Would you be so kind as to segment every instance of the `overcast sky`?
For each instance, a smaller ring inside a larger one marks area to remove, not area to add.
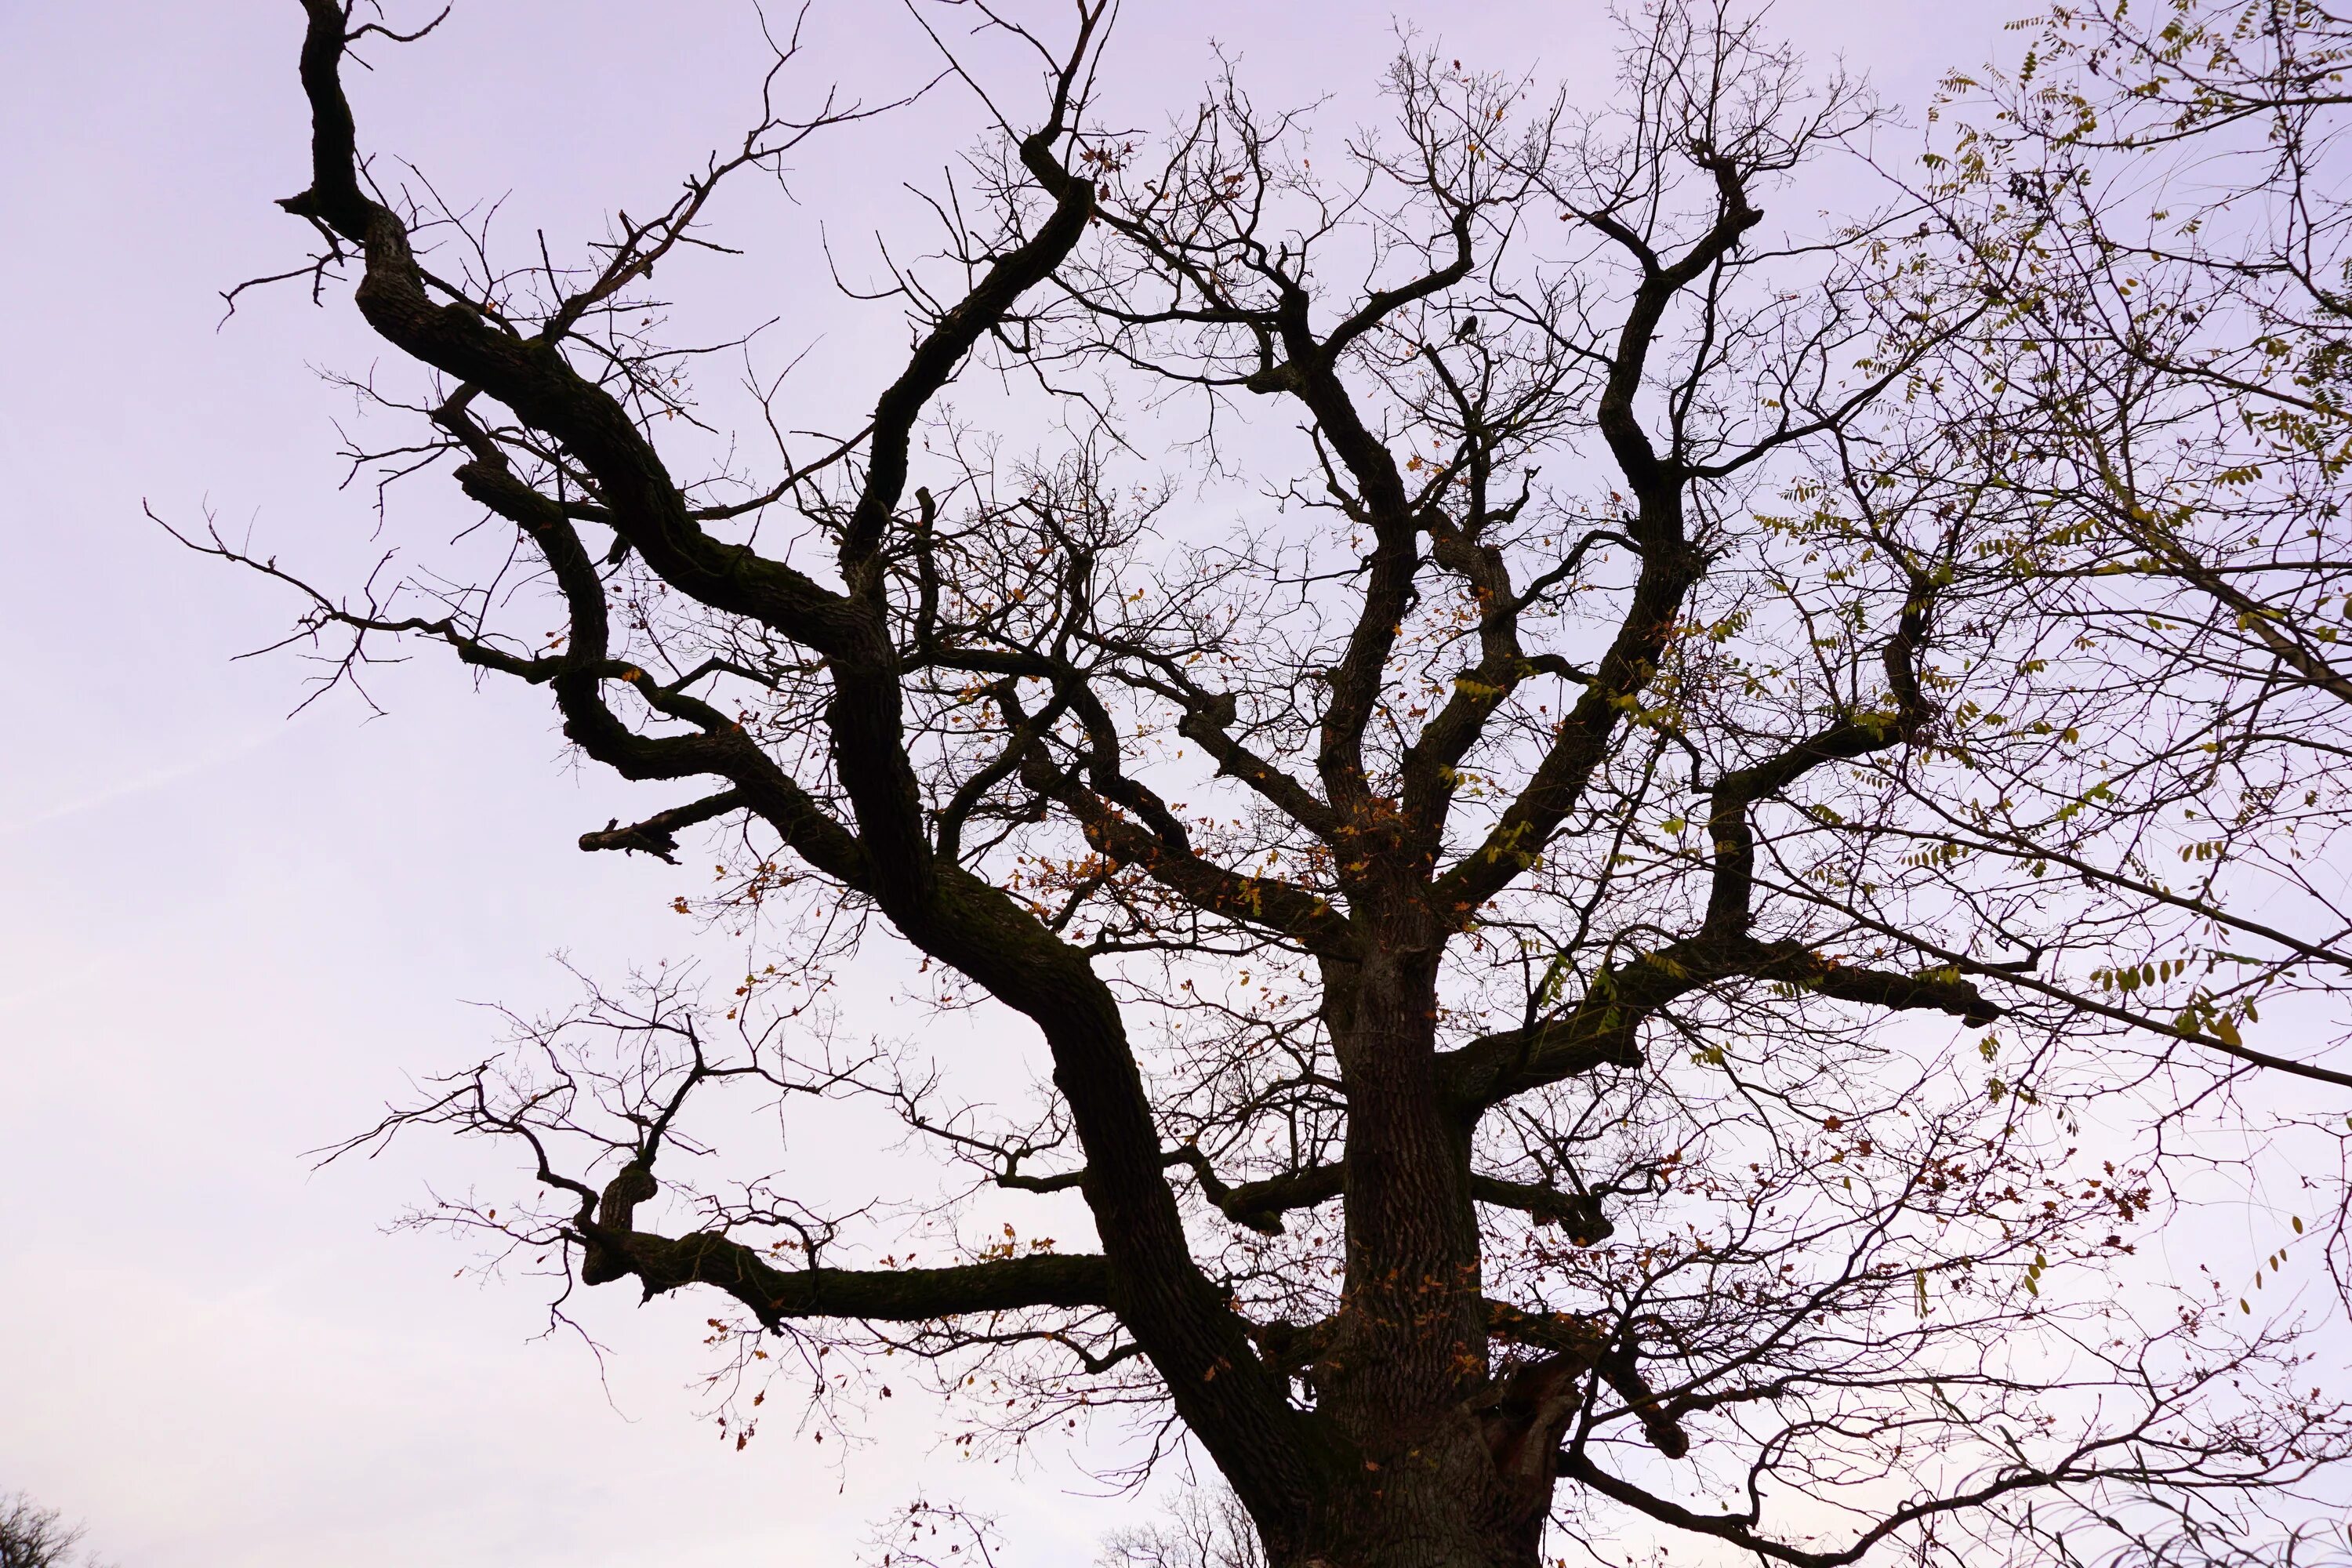
[[[556,950],[601,969],[686,951],[670,900],[688,873],[572,847],[582,828],[656,805],[572,768],[536,698],[469,685],[441,660],[383,672],[384,718],[332,700],[289,721],[304,671],[288,657],[231,662],[285,627],[286,595],[176,549],[141,512],[220,522],[331,581],[352,582],[381,547],[364,491],[341,489],[336,425],[352,408],[316,372],[363,374],[379,357],[339,291],[320,311],[292,286],[253,299],[219,329],[223,287],[300,262],[306,233],[271,204],[307,183],[293,0],[0,0],[0,297],[9,355],[0,391],[0,656],[10,708],[0,795],[0,1493],[21,1488],[79,1518],[122,1568],[540,1564],[846,1562],[868,1522],[924,1488],[1003,1511],[1023,1564],[1079,1564],[1131,1505],[1088,1502],[1077,1467],[1049,1457],[1013,1488],[936,1447],[913,1400],[849,1458],[782,1436],[732,1452],[690,1391],[705,1305],[602,1292],[586,1314],[612,1351],[604,1382],[576,1343],[543,1340],[533,1288],[454,1278],[469,1256],[454,1241],[382,1232],[425,1183],[475,1169],[424,1143],[314,1175],[301,1152],[359,1126],[413,1074],[472,1060],[495,1031],[474,1002],[550,1005],[566,994]],[[648,205],[736,123],[757,82],[750,0],[461,0],[449,25],[416,49],[383,49],[357,90],[363,144],[412,159],[452,199],[508,196],[521,226],[586,239],[614,204]],[[1601,0],[1454,4],[1130,0],[1110,55],[1110,96],[1147,127],[1186,100],[1223,41],[1264,101],[1362,100],[1402,16],[1472,64],[1602,82],[1611,37]],[[740,322],[774,316],[793,344],[822,343],[824,385],[866,397],[888,376],[887,325],[840,310],[814,241],[909,223],[897,182],[932,174],[982,124],[970,99],[949,94],[808,152],[795,194],[746,226],[774,244],[713,286]],[[1940,72],[1994,54],[2011,6],[1978,0],[1809,0],[1779,7],[1777,24],[1815,61],[1842,54],[1896,104],[1921,104]],[[931,68],[901,9],[875,0],[815,0],[805,87],[834,76],[878,99]],[[858,1027],[889,1028],[889,972],[879,964],[858,999]]]

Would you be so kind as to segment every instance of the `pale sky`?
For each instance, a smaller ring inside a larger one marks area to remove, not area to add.
[[[307,233],[272,204],[304,185],[307,130],[292,69],[301,18],[291,0],[0,0],[0,300],[11,356],[0,399],[0,647],[14,734],[0,777],[0,1494],[20,1488],[89,1524],[93,1544],[126,1568],[611,1563],[848,1562],[867,1524],[923,1488],[1005,1514],[1018,1564],[1079,1565],[1134,1504],[1089,1502],[1076,1465],[1049,1455],[1015,1486],[942,1452],[911,1399],[849,1458],[782,1438],[734,1453],[698,1415],[703,1303],[598,1292],[584,1313],[612,1351],[605,1385],[577,1344],[541,1341],[535,1288],[452,1278],[470,1256],[457,1241],[381,1232],[425,1184],[499,1172],[423,1142],[313,1175],[301,1152],[363,1126],[406,1079],[483,1055],[495,1029],[472,1001],[545,1007],[567,995],[557,949],[596,969],[687,952],[669,900],[688,873],[573,847],[583,828],[664,805],[571,767],[538,697],[469,683],[440,659],[383,672],[384,718],[332,700],[289,722],[304,672],[289,657],[230,661],[282,632],[295,608],[284,595],[174,548],[141,513],[220,522],[331,581],[354,582],[378,550],[367,496],[341,489],[335,423],[352,405],[314,374],[385,364],[339,291],[318,311],[291,286],[251,300],[222,329],[219,289],[300,262]],[[460,0],[450,24],[421,47],[383,50],[356,89],[363,145],[413,159],[451,197],[499,197],[561,243],[594,237],[612,205],[651,204],[732,126],[756,84],[751,0]],[[1612,41],[1601,0],[1409,5],[1348,1],[1130,0],[1110,54],[1110,97],[1148,127],[1187,100],[1220,39],[1264,101],[1361,100],[1403,17],[1471,64],[1599,81]],[[841,311],[813,241],[909,223],[897,183],[936,172],[982,124],[971,100],[943,91],[914,110],[809,151],[797,209],[760,208],[781,247],[730,275],[738,324],[775,314],[794,345],[821,341],[832,384],[866,398],[891,374],[883,322]],[[1779,6],[1776,22],[1814,61],[1842,53],[1897,104],[1920,105],[1941,71],[1995,53],[2014,5],[1808,0]],[[929,68],[903,10],[879,0],[815,0],[808,84],[835,76],[880,97]],[[855,1002],[859,1027],[890,1028],[888,963]]]

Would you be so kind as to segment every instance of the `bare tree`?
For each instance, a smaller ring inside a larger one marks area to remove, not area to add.
[[[1869,102],[1720,9],[1660,7],[1629,36],[1619,109],[1596,115],[1406,41],[1385,85],[1394,124],[1314,159],[1303,117],[1262,110],[1230,76],[1164,137],[1120,129],[1097,89],[1109,8],[1086,0],[1057,40],[979,3],[916,11],[996,128],[938,204],[944,251],[891,275],[914,338],[856,417],[747,473],[693,433],[720,424],[654,331],[645,279],[701,245],[719,186],[864,112],[777,110],[786,41],[755,127],[652,219],[624,219],[585,266],[499,263],[484,225],[370,176],[341,77],[352,50],[398,35],[336,0],[304,0],[312,183],[284,205],[322,236],[318,287],[356,267],[361,315],[425,375],[414,435],[354,460],[391,475],[445,468],[517,553],[339,595],[210,536],[194,542],[293,584],[331,685],[358,679],[387,638],[436,642],[475,670],[546,689],[581,754],[628,779],[702,791],[580,843],[669,858],[694,828],[720,843],[730,879],[710,908],[759,928],[770,957],[715,1002],[680,968],[604,987],[359,1142],[427,1124],[513,1144],[543,1193],[518,1211],[452,1200],[424,1217],[494,1235],[578,1283],[708,1292],[731,1376],[790,1352],[817,1402],[838,1397],[851,1355],[908,1356],[977,1394],[969,1441],[1019,1443],[1110,1405],[1206,1455],[1277,1565],[1533,1564],[1546,1542],[1654,1534],[1807,1568],[1880,1559],[2031,1560],[2063,1528],[2126,1551],[2293,1515],[2352,1435],[2299,1361],[2298,1322],[2137,1272],[2135,1241],[2178,1206],[2166,1162],[2252,1067],[2335,1069],[2253,1051],[2218,1000],[2148,1051],[2059,961],[2139,968],[2128,919],[2093,924],[1991,856],[1967,805],[2002,766],[2066,768],[2092,696],[2035,652],[2047,633],[1977,571],[2011,521],[1888,452],[1927,382],[2001,306],[1906,248],[1929,205],[1904,201],[1811,237],[1769,225],[1765,206],[1871,121]],[[999,1232],[916,1267],[897,1209],[814,1207],[719,1131],[739,1096],[778,1108],[878,1099],[949,1163],[933,1215],[1077,1194],[1096,1251]],[[940,1002],[1019,1018],[1050,1064],[1028,1111],[955,1099],[945,1045],[843,1049],[814,1004],[844,958],[893,939],[919,952]],[[1024,120],[982,53],[1025,48],[1045,83]],[[2163,692],[2198,677],[2152,652],[2135,678]],[[761,382],[743,427],[786,430]],[[2276,1273],[2303,1221],[2277,1213]],[[764,1384],[729,1416],[748,1441]]]
[[[67,1525],[58,1510],[44,1508],[22,1492],[0,1497],[0,1568],[69,1568],[78,1562],[89,1562],[77,1552],[86,1533],[81,1527]]]
[[[1165,1517],[1149,1523],[1123,1528],[1108,1538],[1100,1561],[1102,1568],[1265,1568],[1266,1561],[1251,1519],[1229,1488],[1191,1487],[1178,1493]]]

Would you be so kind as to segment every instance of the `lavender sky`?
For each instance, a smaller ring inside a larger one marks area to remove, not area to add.
[[[478,1002],[547,1007],[568,994],[556,951],[593,970],[687,952],[690,934],[667,906],[691,873],[572,847],[579,831],[649,803],[569,765],[543,706],[428,659],[381,674],[384,718],[337,699],[289,720],[305,672],[289,657],[231,662],[289,624],[288,596],[177,549],[141,511],[243,533],[331,582],[353,582],[383,548],[365,487],[341,490],[336,426],[353,407],[317,370],[362,374],[381,358],[338,291],[318,310],[297,286],[268,291],[222,325],[221,289],[300,262],[307,233],[271,204],[303,186],[307,132],[292,69],[301,18],[291,0],[0,0],[1,252],[11,363],[0,400],[0,663],[13,677],[0,818],[0,1493],[21,1488],[90,1523],[93,1542],[125,1568],[735,1563],[848,1562],[868,1522],[923,1489],[1003,1512],[1022,1564],[1078,1564],[1137,1503],[1102,1500],[1074,1461],[1046,1456],[1019,1482],[935,1446],[932,1405],[898,1400],[850,1456],[776,1432],[736,1454],[700,1414],[700,1303],[592,1300],[585,1316],[611,1350],[603,1373],[575,1342],[546,1340],[536,1287],[460,1279],[461,1245],[383,1230],[425,1184],[502,1174],[423,1142],[315,1174],[302,1152],[359,1128],[414,1075],[475,1060],[496,1033]],[[751,0],[467,0],[425,46],[382,51],[356,89],[363,145],[414,160],[452,199],[509,196],[519,233],[593,238],[613,205],[651,205],[740,121],[758,83]],[[1360,119],[1401,17],[1465,61],[1604,89],[1612,34],[1602,0],[1496,0],[1416,9],[1379,0],[1130,0],[1110,53],[1109,98],[1147,128],[1187,102],[1223,43],[1263,102],[1334,95],[1332,134]],[[753,203],[727,237],[764,247],[713,279],[698,308],[743,324],[772,315],[825,396],[868,397],[888,376],[889,319],[840,305],[814,237],[923,236],[899,181],[929,179],[984,124],[971,98],[943,89],[914,109],[811,148],[786,204]],[[1942,71],[1995,56],[2019,1],[1789,0],[1773,20],[1815,62],[1842,57],[1916,115]],[[816,0],[802,88],[837,79],[877,100],[929,75],[936,58],[896,4]],[[860,976],[854,1026],[892,1027],[892,962]],[[823,1155],[845,1180],[888,1162],[847,1134]],[[427,479],[412,500],[429,522],[461,511]]]

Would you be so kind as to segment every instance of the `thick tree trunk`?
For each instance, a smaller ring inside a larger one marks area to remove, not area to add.
[[[1498,1383],[1491,1377],[1476,1217],[1471,1199],[1469,1129],[1450,1111],[1435,1080],[1436,943],[1374,950],[1361,964],[1327,969],[1327,1017],[1348,1090],[1346,1280],[1342,1308],[1312,1370],[1318,1421],[1328,1424],[1347,1464],[1301,1538],[1276,1547],[1276,1568],[1535,1568],[1551,1488],[1551,1458],[1580,1366],[1523,1372]]]
[[[1327,1512],[1328,1526],[1295,1557],[1276,1560],[1275,1568],[1538,1568],[1544,1511],[1540,1506],[1530,1512],[1516,1500],[1496,1494],[1483,1445],[1473,1431],[1467,1444],[1439,1443],[1336,1491]]]
[[[1484,1381],[1486,1355],[1480,1249],[1470,1194],[1468,1131],[1446,1109],[1434,1077],[1435,960],[1375,949],[1332,993],[1328,1018],[1348,1097],[1345,1296],[1334,1332],[1316,1369],[1319,1409],[1347,1440],[1373,1458],[1384,1460],[1423,1437]]]

